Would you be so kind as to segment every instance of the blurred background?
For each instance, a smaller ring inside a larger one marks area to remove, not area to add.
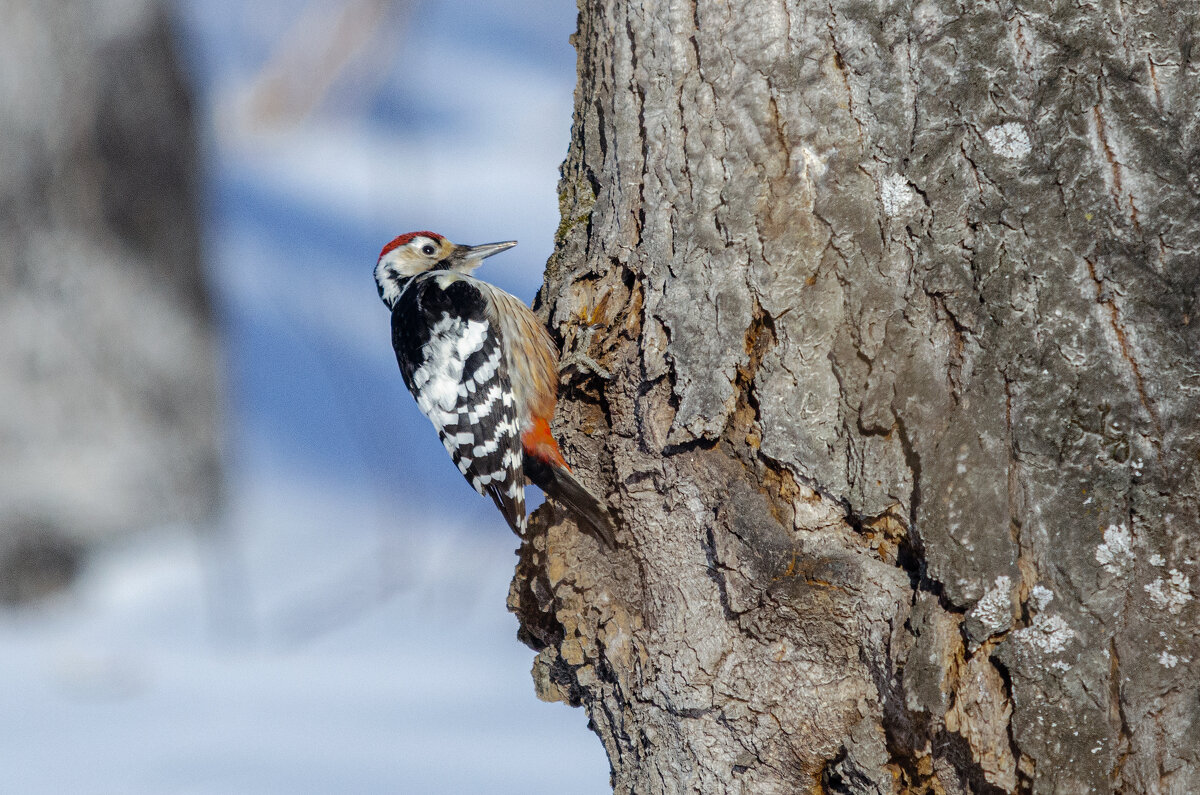
[[[536,701],[529,675],[533,653],[515,640],[516,621],[504,608],[517,542],[488,501],[473,495],[403,387],[390,347],[388,315],[376,294],[371,272],[381,245],[404,230],[431,229],[465,244],[517,238],[521,246],[489,262],[481,275],[529,301],[534,295],[557,227],[556,170],[567,149],[574,82],[574,5],[556,0],[258,0],[0,0],[0,768],[5,793],[608,792],[608,762],[582,711]]]

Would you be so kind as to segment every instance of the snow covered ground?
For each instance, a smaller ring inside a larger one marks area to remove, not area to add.
[[[405,391],[390,350],[387,313],[376,297],[371,272],[379,247],[397,233],[427,227],[469,243],[518,238],[521,247],[488,263],[487,277],[528,300],[536,289],[558,219],[555,186],[569,131],[575,57],[566,40],[574,25],[574,7],[556,0],[428,3],[180,0],[177,9],[208,124],[209,253],[228,366],[228,512],[216,529],[174,528],[133,538],[94,559],[77,590],[41,607],[0,616],[0,791],[18,793],[529,793],[608,792],[608,762],[582,711],[536,701],[529,674],[533,653],[515,641],[516,621],[504,608],[517,543],[488,502],[470,492]]]
[[[515,641],[516,620],[503,610],[515,543],[501,532],[487,536],[453,523],[399,532],[364,494],[332,493],[325,484],[257,482],[239,492],[229,538],[204,540],[185,530],[144,535],[99,557],[75,593],[33,612],[5,615],[0,622],[0,710],[6,727],[0,753],[4,793],[455,793],[460,792],[579,793],[607,791],[607,763],[582,711],[536,701],[528,675],[532,653]]]

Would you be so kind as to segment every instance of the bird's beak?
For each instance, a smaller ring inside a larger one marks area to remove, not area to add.
[[[449,257],[443,261],[446,268],[459,272],[469,274],[482,264],[482,260],[516,245],[516,240],[472,246],[459,245],[454,247]]]
[[[506,250],[516,245],[518,241],[506,241],[472,246],[458,246],[454,253],[457,258],[464,260],[481,260]]]

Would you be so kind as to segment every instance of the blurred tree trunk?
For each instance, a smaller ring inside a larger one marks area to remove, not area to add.
[[[164,4],[151,0],[0,0],[0,240],[0,558],[0,600],[18,602],[69,580],[78,552],[95,541],[156,524],[206,519],[214,509],[218,490],[217,374],[211,310],[202,278],[197,188],[198,150],[189,89],[183,78]]]
[[[560,187],[563,222],[542,295],[544,313],[570,349],[590,321],[600,324],[588,351],[615,376],[576,375],[557,417],[569,460],[620,509],[622,549],[609,556],[546,509],[524,549],[509,601],[538,656],[533,673],[540,696],[584,705],[610,757],[617,792],[1200,792],[1200,568],[1200,73],[1193,49],[1199,13],[1194,2],[1137,0],[1091,4],[906,2],[813,4],[786,0],[668,3],[590,0],[581,4],[574,132]]]

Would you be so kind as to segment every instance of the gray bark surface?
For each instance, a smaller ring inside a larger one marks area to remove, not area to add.
[[[0,600],[19,602],[69,580],[79,551],[101,539],[162,523],[206,519],[214,509],[219,485],[215,335],[201,270],[197,185],[198,152],[191,103],[163,5],[149,0],[0,1],[0,240],[0,552]]]
[[[581,342],[615,377],[578,372],[564,391],[556,425],[568,460],[619,511],[621,550],[611,555],[546,508],[522,551],[510,598],[524,640],[539,651],[533,673],[539,696],[584,706],[610,757],[616,792],[1200,792],[1200,568],[1200,64],[1196,63],[1197,5],[1183,2],[973,3],[626,2],[581,1],[574,129],[560,187],[562,221],[540,308],[568,351]]]

